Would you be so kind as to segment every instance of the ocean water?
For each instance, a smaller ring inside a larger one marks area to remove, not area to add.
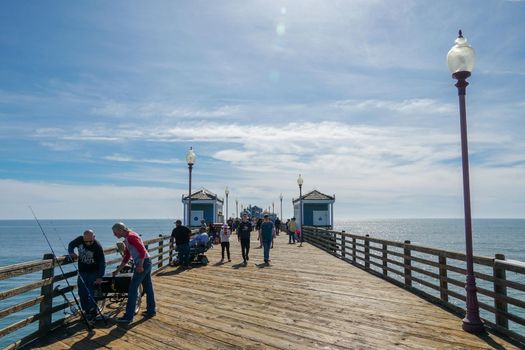
[[[459,252],[465,252],[465,231],[463,219],[386,219],[382,220],[335,221],[334,229],[338,231],[344,230],[350,233],[360,235],[368,234],[372,237],[396,241],[410,240],[412,244]],[[472,231],[474,255],[479,256],[493,257],[497,253],[504,254],[507,259],[525,261],[525,219],[474,219],[472,223]]]
[[[460,252],[465,252],[464,223],[462,219],[386,219],[382,220],[360,220],[336,221],[334,227],[338,231],[342,230],[359,235],[369,234],[371,237],[399,241],[410,240],[412,244]],[[507,259],[525,261],[525,219],[474,219],[473,224],[474,255],[492,257],[497,253],[505,254]],[[0,266],[4,266],[39,259],[50,250],[36,220],[0,220]],[[82,234],[85,229],[94,229],[97,238],[105,248],[115,245],[116,240],[110,229],[116,220],[41,220],[40,222],[57,255],[65,255],[69,241]],[[171,219],[157,219],[139,220],[122,220],[145,239],[157,237],[160,233],[169,234],[174,226]],[[40,272],[8,280],[0,281],[0,291],[4,291],[40,278]],[[0,329],[21,319],[37,313],[39,307],[33,307],[16,314],[0,319]],[[1,310],[20,302],[34,298],[40,291],[36,290],[19,296],[2,301]],[[31,326],[0,339],[0,349],[34,330]],[[520,295],[519,299],[524,300],[525,296]],[[55,319],[63,316],[58,313]]]

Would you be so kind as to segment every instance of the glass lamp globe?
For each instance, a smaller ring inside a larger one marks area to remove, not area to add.
[[[196,160],[196,156],[193,150],[192,151],[192,147],[191,146],[186,155],[187,164],[189,165],[193,165],[194,164]]]
[[[227,186],[225,189],[225,194],[228,195],[229,193],[229,189]]]
[[[300,186],[302,186],[304,181],[302,177],[301,176],[300,174],[297,180],[297,184]]]
[[[460,72],[472,72],[474,66],[475,58],[475,54],[474,50],[463,36],[460,29],[458,38],[455,40],[455,44],[449,51],[447,55],[447,62],[449,70],[452,74]]]

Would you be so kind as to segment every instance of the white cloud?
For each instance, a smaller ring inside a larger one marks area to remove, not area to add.
[[[104,159],[106,160],[118,162],[143,163],[160,164],[166,165],[173,164],[180,164],[184,163],[181,160],[177,159],[144,159],[134,158],[129,156],[125,156],[118,154],[112,154],[114,155],[105,156]]]

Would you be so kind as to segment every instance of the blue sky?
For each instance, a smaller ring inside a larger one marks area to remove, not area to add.
[[[292,215],[291,198],[298,196],[297,174],[304,176],[304,189],[336,194],[335,219],[451,217],[463,217],[459,120],[457,91],[446,65],[446,55],[461,28],[478,55],[467,93],[467,104],[471,174],[472,212],[474,217],[523,217],[525,212],[525,43],[525,1],[189,1],[130,1],[2,1],[0,5],[0,219],[30,218],[29,204],[43,218],[172,218],[182,216],[181,195],[187,192],[186,150],[192,145],[197,155],[193,184],[224,196],[224,187],[230,187],[230,214],[238,203],[279,208],[279,196],[282,192],[284,217]]]

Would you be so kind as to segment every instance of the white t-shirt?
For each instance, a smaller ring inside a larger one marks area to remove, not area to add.
[[[222,228],[221,227],[220,234],[220,238],[221,242],[229,242],[229,238],[231,234],[231,232],[228,228],[226,231]]]

